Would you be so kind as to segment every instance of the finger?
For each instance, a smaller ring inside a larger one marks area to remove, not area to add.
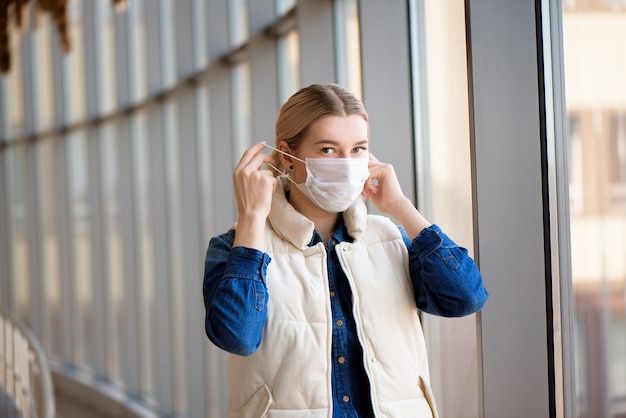
[[[376,157],[371,154],[370,155],[368,165],[368,170],[369,168],[370,172],[383,165]]]
[[[265,166],[263,165],[270,164],[276,166],[276,161],[271,155],[267,154],[256,154],[253,158],[248,165],[251,169],[258,170],[267,170],[271,171],[270,167]]]
[[[237,166],[237,168],[247,166],[254,157],[261,153],[261,152],[265,147],[263,141],[255,144],[250,147],[243,153]]]

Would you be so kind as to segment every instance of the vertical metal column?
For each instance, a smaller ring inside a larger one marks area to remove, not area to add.
[[[11,295],[13,287],[11,276],[12,267],[11,246],[9,240],[9,223],[8,214],[9,210],[8,179],[6,164],[6,151],[0,154],[0,237],[4,237],[0,241],[0,304],[6,311],[10,312],[13,308]]]
[[[479,317],[479,344],[482,349],[482,415],[486,417],[553,417],[553,370],[550,366],[552,354],[552,305],[549,244],[545,239],[550,227],[546,216],[545,175],[545,119],[538,49],[536,1],[532,0],[466,0],[470,113],[473,164],[475,235],[475,250],[490,298]]]

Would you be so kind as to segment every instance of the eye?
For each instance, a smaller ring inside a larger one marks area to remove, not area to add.
[[[323,147],[321,150],[322,153],[325,154],[329,154],[331,153],[333,149],[330,147]]]
[[[367,148],[366,147],[358,146],[359,147],[355,147],[352,152],[355,153],[361,153],[367,150]]]

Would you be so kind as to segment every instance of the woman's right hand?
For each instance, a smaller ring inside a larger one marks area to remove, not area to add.
[[[263,250],[265,221],[270,211],[273,191],[278,183],[271,170],[261,168],[264,163],[276,164],[275,160],[269,155],[260,153],[264,148],[263,143],[257,143],[246,150],[243,154],[232,175],[239,217],[234,245],[240,245]]]

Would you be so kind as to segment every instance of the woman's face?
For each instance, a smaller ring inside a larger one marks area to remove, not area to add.
[[[297,150],[285,150],[291,154],[303,160],[307,158],[369,158],[368,147],[369,143],[367,122],[359,115],[352,115],[348,116],[326,116],[319,119],[310,126],[307,134],[300,146]],[[293,159],[290,163],[294,168],[292,175],[297,183],[304,182],[306,178],[306,170],[304,164],[297,160]]]

